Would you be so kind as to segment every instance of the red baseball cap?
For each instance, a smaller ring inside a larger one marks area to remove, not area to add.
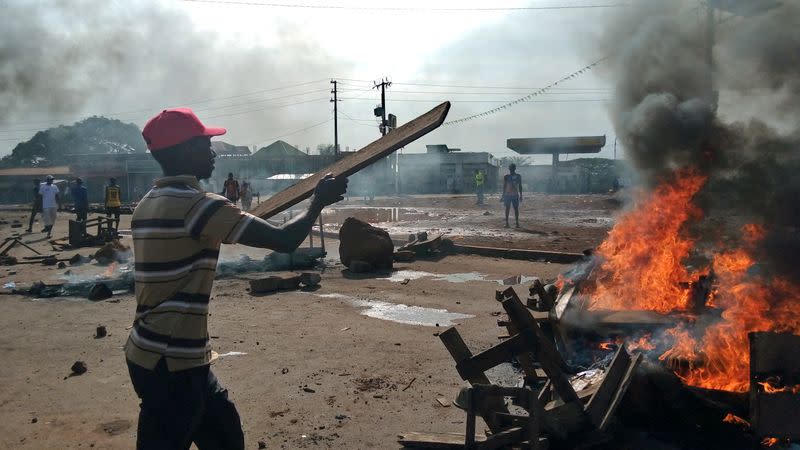
[[[199,136],[217,136],[226,134],[226,128],[206,127],[199,119],[190,108],[170,108],[163,111],[149,120],[144,127],[142,133],[149,149],[153,151],[170,147]]]

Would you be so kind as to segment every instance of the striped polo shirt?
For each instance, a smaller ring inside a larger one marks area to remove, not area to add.
[[[133,214],[131,228],[134,241],[136,310],[134,324],[125,347],[126,358],[133,363],[152,370],[161,358],[165,357],[168,370],[177,371],[210,364],[210,347],[207,328],[208,307],[221,243],[231,244],[236,243],[254,216],[242,211],[222,196],[205,192],[194,176],[175,176],[160,179],[138,204]]]

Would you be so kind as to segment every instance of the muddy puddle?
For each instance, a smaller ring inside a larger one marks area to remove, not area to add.
[[[440,274],[421,271],[407,270],[398,270],[383,279],[393,282],[404,282],[424,278],[430,278],[435,281],[441,281],[455,283],[462,283],[472,281],[484,281],[495,282],[501,285],[511,286],[515,285],[531,283],[535,277],[520,275],[515,275],[499,279],[492,278],[487,275],[475,272],[463,273]]]
[[[473,318],[473,315],[450,312],[444,309],[438,309],[400,304],[370,299],[361,299],[342,294],[333,293],[331,294],[314,294],[322,298],[337,299],[344,301],[357,308],[363,309],[360,314],[373,318],[411,325],[417,325],[433,327],[438,326],[451,326],[457,324],[453,321]]]
[[[389,207],[341,207],[339,208],[332,208],[323,210],[323,221],[327,227],[330,226],[340,225],[344,222],[346,218],[351,217],[370,223],[386,223],[441,218],[447,216],[447,214],[413,208]]]

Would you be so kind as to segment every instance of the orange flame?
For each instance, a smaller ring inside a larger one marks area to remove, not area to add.
[[[757,382],[763,388],[764,392],[770,394],[783,393],[800,394],[800,385],[794,385],[779,387],[773,385],[769,381],[765,382]]]
[[[746,420],[742,418],[731,413],[728,413],[723,420],[723,422],[741,425],[745,427],[750,427],[750,423]]]
[[[689,270],[683,265],[696,243],[686,232],[687,226],[702,218],[700,210],[690,202],[704,184],[707,178],[691,171],[677,171],[673,181],[659,185],[649,197],[641,197],[636,208],[621,218],[597,250],[601,263],[594,272],[595,282],[583,290],[590,300],[590,309],[647,310],[663,313],[686,311],[692,306],[692,279],[714,272],[715,287],[706,304],[722,310],[720,321],[696,332],[687,325],[679,325],[665,333],[674,343],[659,357],[687,384],[698,387],[742,392],[749,389],[749,354],[748,333],[753,331],[800,332],[800,289],[790,281],[776,277],[768,279],[749,272],[755,263],[754,255],[757,244],[765,237],[766,230],[762,225],[750,224],[742,228],[741,247],[716,252],[710,267]],[[644,349],[653,348],[648,337],[640,341]]]
[[[103,274],[103,277],[107,278],[111,278],[114,274],[116,271],[118,267],[118,263],[116,262],[112,262],[106,269]]]
[[[615,347],[615,343],[613,342],[603,342],[599,344],[598,348],[602,350],[613,350]]]
[[[762,446],[771,447],[775,445],[779,442],[779,439],[772,437],[767,437],[762,440],[761,443]]]
[[[706,177],[687,171],[681,173],[674,184],[661,184],[649,198],[639,200],[639,207],[621,218],[610,232],[608,238],[599,246],[597,253],[603,262],[598,269],[596,288],[591,294],[591,309],[627,309],[650,310],[664,313],[687,309],[691,291],[681,287],[681,283],[693,279],[682,264],[695,242],[683,234],[682,230],[687,221],[701,217],[700,210],[691,205],[691,199],[705,183]]]

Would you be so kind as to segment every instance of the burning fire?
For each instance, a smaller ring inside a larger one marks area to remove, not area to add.
[[[761,445],[764,446],[771,447],[779,443],[779,439],[772,437],[766,437],[768,438],[764,438],[761,442]]]
[[[741,425],[748,428],[750,427],[750,423],[746,420],[742,418],[731,413],[728,413],[723,420],[723,422]]]
[[[109,278],[113,277],[117,269],[119,264],[116,262],[111,262],[113,263],[109,264],[105,271],[103,273],[103,277],[105,278]]]
[[[701,217],[700,210],[691,205],[691,199],[705,183],[706,177],[686,171],[673,184],[661,184],[649,199],[640,199],[638,207],[621,218],[610,232],[608,238],[599,246],[597,253],[603,262],[597,271],[596,288],[591,294],[591,309],[627,309],[650,310],[665,313],[676,310],[686,310],[691,292],[681,287],[680,283],[692,278],[681,263],[695,243],[683,233],[682,229],[687,220]]]
[[[798,332],[800,328],[800,289],[788,280],[774,277],[769,279],[752,271],[756,246],[766,236],[763,226],[751,224],[742,228],[741,247],[716,251],[710,266],[690,270],[683,264],[695,246],[695,240],[687,234],[687,225],[702,218],[700,210],[692,204],[692,198],[704,185],[706,177],[690,171],[678,171],[674,179],[657,187],[649,197],[639,199],[637,208],[621,218],[597,251],[601,262],[593,274],[596,282],[582,291],[590,298],[590,309],[631,310],[649,310],[661,313],[692,312],[693,289],[691,281],[713,272],[715,287],[705,305],[722,310],[721,319],[701,330],[682,324],[667,331],[665,336],[673,344],[660,357],[686,384],[698,387],[742,392],[749,389],[749,352],[748,333],[753,331]],[[647,337],[639,340],[638,347],[646,350],[656,348]]]
[[[764,392],[770,394],[783,393],[800,394],[800,385],[794,385],[779,387],[773,385],[768,381],[766,382],[757,382],[763,388]]]

